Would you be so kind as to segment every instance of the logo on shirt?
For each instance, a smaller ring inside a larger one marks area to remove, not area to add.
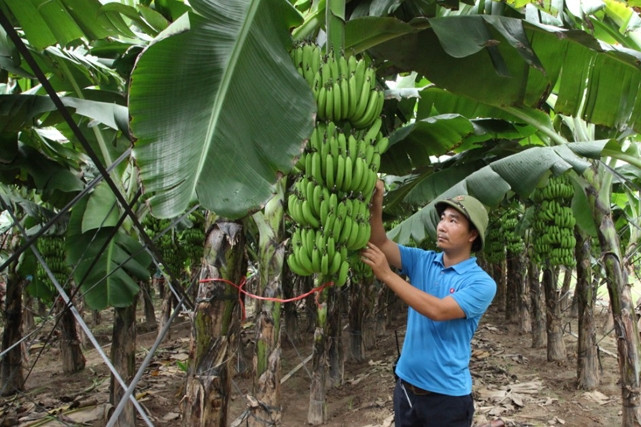
[[[450,294],[452,294],[456,291],[455,290],[454,288],[450,288],[449,290]]]

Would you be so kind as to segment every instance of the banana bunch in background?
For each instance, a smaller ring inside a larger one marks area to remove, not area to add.
[[[43,235],[38,238],[36,243],[38,250],[42,256],[48,267],[56,279],[60,284],[64,284],[68,279],[71,271],[65,260],[65,240],[63,236],[59,235]],[[40,282],[49,282],[50,280],[42,265],[38,264],[36,276]]]
[[[551,177],[545,187],[539,188],[533,193],[533,200],[539,207],[536,211],[533,226],[535,237],[533,246],[535,258],[539,263],[548,263],[552,265],[563,265],[569,267],[575,266],[576,262],[574,253],[576,242],[574,234],[574,227],[576,223],[570,203],[574,194],[574,187],[566,176]]]
[[[290,188],[287,200],[287,213],[295,224],[291,237],[291,252],[286,259],[292,271],[303,276],[319,274],[341,287],[346,281],[354,253],[366,245],[370,238],[369,204],[378,176],[382,154],[388,148],[389,140],[381,133],[384,91],[376,87],[375,71],[362,59],[331,53],[323,55],[319,46],[309,43],[303,43],[292,50],[291,57],[300,74],[305,78],[316,98],[318,112],[315,126],[305,150],[297,163],[298,176]]]
[[[522,254],[525,249],[525,244],[522,237],[518,231],[518,226],[521,220],[522,207],[517,200],[513,200],[503,213],[501,221],[501,228],[505,242],[505,248],[508,255]]]

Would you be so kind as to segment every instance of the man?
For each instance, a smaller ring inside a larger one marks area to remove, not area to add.
[[[396,367],[397,381],[394,392],[395,427],[413,426],[471,426],[475,407],[472,396],[472,380],[469,368],[472,338],[481,317],[490,304],[496,292],[496,282],[479,267],[471,253],[482,249],[489,217],[484,206],[476,199],[467,194],[439,201],[434,205],[440,217],[436,230],[438,252],[402,246],[388,239],[382,221],[384,183],[378,180],[371,204],[371,238],[366,248],[361,251],[361,260],[371,267],[376,276],[409,305],[406,334],[400,358]],[[409,281],[392,271],[390,265],[400,269]]]

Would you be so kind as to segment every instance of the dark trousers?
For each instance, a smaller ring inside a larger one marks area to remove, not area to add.
[[[418,427],[422,426],[437,427],[470,427],[473,421],[474,405],[472,395],[460,396],[451,396],[423,391],[404,384],[399,378],[394,389],[394,409],[395,427]]]

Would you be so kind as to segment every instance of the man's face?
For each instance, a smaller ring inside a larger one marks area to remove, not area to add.
[[[472,244],[479,233],[475,230],[470,230],[470,225],[468,219],[459,211],[451,207],[446,207],[442,213],[437,228],[437,238],[436,242],[438,247],[443,250],[452,249],[461,249]]]

